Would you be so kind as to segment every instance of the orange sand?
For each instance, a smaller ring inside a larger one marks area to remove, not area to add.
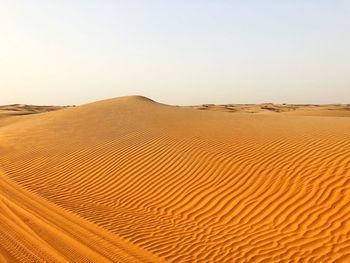
[[[195,106],[203,110],[159,104],[142,97],[123,97],[56,111],[22,116],[0,113],[0,262],[247,262],[350,262],[350,122],[348,105],[302,106],[264,104],[260,105]]]

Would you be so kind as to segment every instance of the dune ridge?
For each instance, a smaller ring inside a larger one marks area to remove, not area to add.
[[[38,115],[4,126],[0,130],[1,159],[0,164],[1,177],[0,260],[45,260],[55,262],[71,261],[156,262],[349,262],[350,255],[350,119],[341,117],[268,115],[206,111],[160,104],[143,97],[134,96],[108,100]],[[46,238],[32,238],[32,233],[40,230]],[[68,254],[63,253],[70,243],[76,246]],[[31,234],[22,242],[23,231]],[[19,224],[14,228],[13,220]]]

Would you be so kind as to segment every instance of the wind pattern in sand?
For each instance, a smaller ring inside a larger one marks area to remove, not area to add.
[[[0,128],[0,188],[0,261],[51,262],[320,262],[350,262],[350,117],[297,116],[215,112],[163,105],[141,97],[125,97],[47,113],[34,115]]]

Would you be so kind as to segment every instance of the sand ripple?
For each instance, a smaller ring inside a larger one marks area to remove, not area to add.
[[[0,129],[1,172],[0,215],[0,260],[68,262],[98,262],[109,261],[120,262],[159,261],[184,262],[350,262],[350,118],[236,114],[188,109],[158,104],[141,97],[126,97],[34,116]]]

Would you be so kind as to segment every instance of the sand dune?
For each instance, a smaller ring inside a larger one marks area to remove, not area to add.
[[[345,117],[348,110],[346,105],[328,105],[319,111],[307,105],[296,115],[285,113],[275,105],[255,106],[255,113],[263,112],[272,114],[247,114],[247,110],[231,105],[232,112],[220,109],[204,110],[160,104],[143,97],[134,96],[102,101],[77,107],[20,117],[13,121],[0,122],[0,191],[0,262],[202,262],[350,262],[350,118]],[[317,111],[317,116],[305,116],[305,111]]]
[[[281,104],[266,103],[262,104],[226,104],[220,105],[210,104],[206,104],[188,107],[197,109],[201,110],[220,111],[238,113],[268,114],[275,113],[292,115],[307,116],[319,116],[350,117],[350,104],[328,104],[324,105],[310,104]]]
[[[0,115],[23,115],[36,114],[40,113],[53,111],[65,108],[67,107],[62,106],[40,106],[21,104],[14,104],[10,105],[0,106]]]
[[[54,111],[62,109],[69,107],[70,106],[40,106],[21,104],[14,104],[10,105],[0,106],[0,127],[10,123],[12,123],[16,121],[21,120],[28,115],[43,113]]]

